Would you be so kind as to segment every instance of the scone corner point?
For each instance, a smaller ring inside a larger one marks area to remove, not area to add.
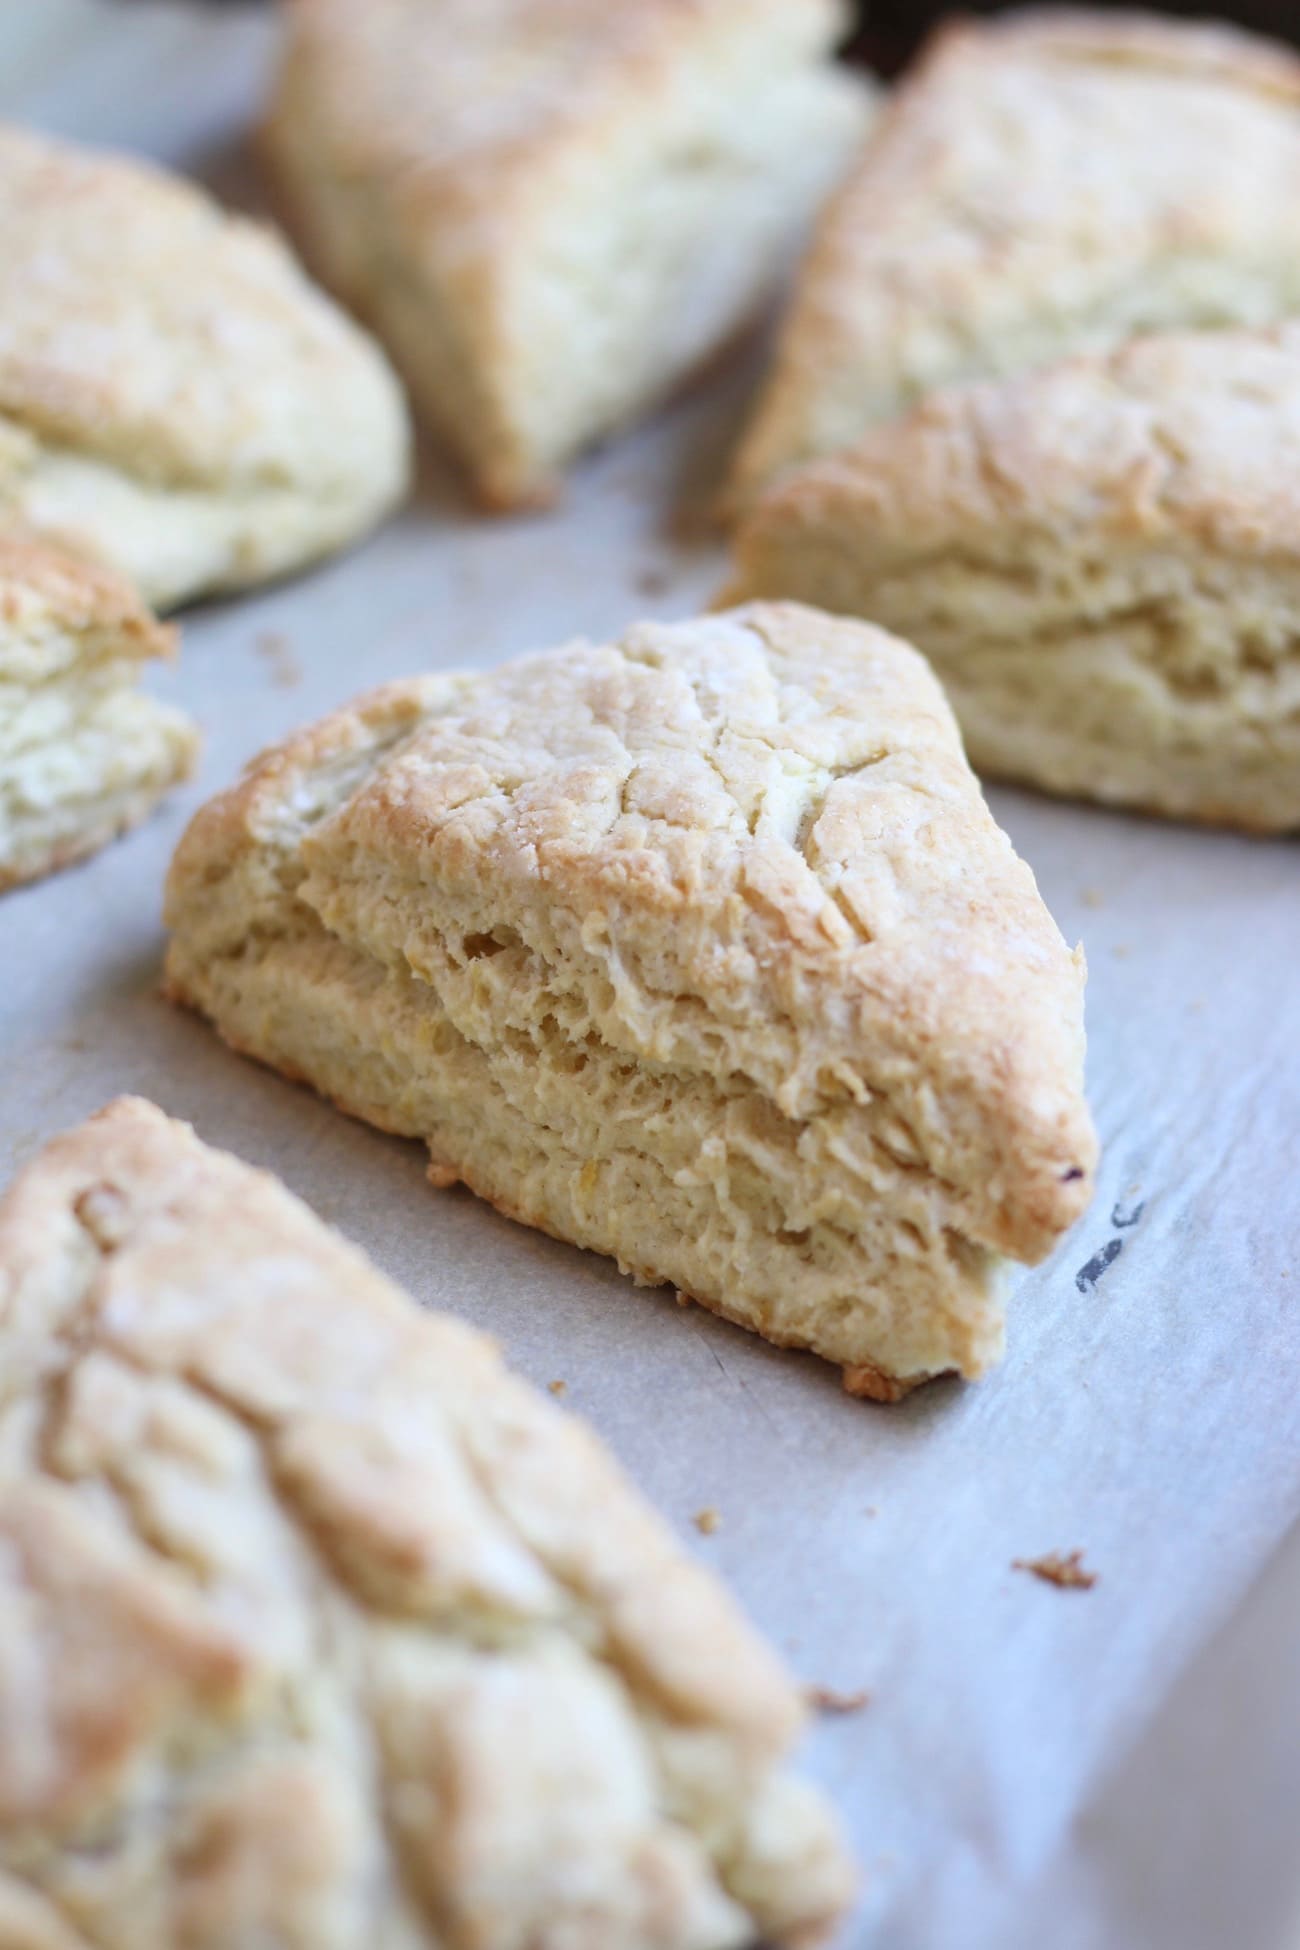
[[[780,1947],[820,1941],[851,1901],[855,1878],[834,1813],[786,1764],[805,1717],[796,1688],[718,1581],[688,1555],[583,1424],[510,1373],[482,1333],[416,1305],[273,1178],[205,1145],[149,1102],[123,1098],[44,1147],[0,1197],[0,1922],[4,1945],[64,1945],[72,1907],[87,1942],[183,1941],[197,1950],[289,1940],[355,1950],[402,1944],[537,1942],[567,1926],[612,1950],[739,1950],[759,1937]]]
[[[227,1040],[383,1128],[424,1140],[441,1184],[457,1179],[523,1223],[610,1254],[640,1282],[664,1282],[778,1344],[812,1349],[843,1369],[851,1387],[886,1399],[936,1372],[981,1373],[1002,1350],[1004,1262],[1041,1260],[1089,1201],[1097,1146],[1083,1094],[1083,973],[979,792],[939,685],[918,653],[875,627],[790,604],[760,604],[679,624],[638,624],[612,644],[575,643],[479,674],[436,674],[386,686],[276,747],[195,818],[168,877],[169,991],[211,1018]]]

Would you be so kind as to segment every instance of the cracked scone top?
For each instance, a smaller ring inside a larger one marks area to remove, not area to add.
[[[387,686],[273,749],[191,823],[168,878],[170,992],[209,1014],[226,1038],[380,1126],[427,1140],[436,1182],[462,1180],[508,1214],[615,1257],[642,1282],[672,1282],[684,1293],[778,1342],[811,1348],[843,1367],[852,1388],[885,1396],[935,1371],[980,1372],[1001,1348],[1000,1256],[1040,1260],[1089,1199],[1096,1144],[1082,1094],[1082,963],[1068,953],[1025,867],[986,809],[938,685],[917,653],[882,631],[790,605],[759,606],[681,624],[639,626],[611,645],[579,643],[480,675],[433,675]]]
[[[941,385],[1033,368],[1075,351],[1104,349],[1144,330],[1276,322],[1300,311],[1300,58],[1291,50],[1225,26],[1065,9],[1008,13],[993,21],[944,26],[896,91],[853,172],[824,213],[780,334],[775,360],[733,471],[732,502],[739,507],[790,466],[845,446]]]
[[[792,598],[871,618],[913,640],[938,671],[977,769],[1060,792],[1269,832],[1300,827],[1300,326],[1268,330],[1147,335],[1107,355],[1080,356],[1034,373],[943,391],[901,420],[871,429],[853,448],[796,470],[761,498],[736,535],[735,595]]]
[[[338,547],[378,519],[403,491],[408,466],[405,409],[395,380],[378,349],[304,275],[273,232],[225,212],[202,190],[142,161],[93,151],[0,125],[0,521],[50,532],[128,573],[155,607],[261,580]]]
[[[612,1950],[701,1950],[818,1939],[848,1900],[852,1878],[829,1810],[781,1765],[803,1717],[795,1691],[713,1577],[692,1563],[583,1426],[506,1372],[492,1344],[455,1320],[420,1310],[271,1178],[207,1147],[151,1105],[126,1098],[46,1148],[0,1202],[0,1941],[9,1949],[235,1950],[270,1943],[334,1950],[456,1950],[584,1941]]]

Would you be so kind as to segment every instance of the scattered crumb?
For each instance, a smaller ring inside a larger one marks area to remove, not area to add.
[[[858,1712],[869,1704],[870,1694],[864,1689],[847,1692],[817,1684],[810,1684],[804,1688],[805,1701],[811,1710],[830,1715],[845,1715]]]
[[[874,1519],[878,1514],[876,1506],[867,1506],[863,1513],[866,1518],[870,1519]]]
[[[555,1398],[563,1397],[567,1392],[567,1382],[561,1378],[552,1379],[547,1385],[549,1391]]]
[[[1066,1589],[1091,1589],[1097,1582],[1097,1574],[1083,1567],[1081,1549],[1065,1553],[1051,1552],[1034,1559],[1013,1561],[1012,1568],[1030,1573],[1041,1580]]]
[[[258,634],[255,640],[255,651],[268,662],[272,683],[279,688],[292,688],[301,681],[302,667],[291,647],[289,640],[282,632],[266,631]]]
[[[693,1518],[694,1525],[701,1534],[712,1535],[721,1527],[721,1517],[719,1511],[714,1506],[708,1506],[696,1512]]]
[[[634,576],[633,582],[637,592],[653,599],[663,595],[672,587],[672,576],[664,566],[651,564],[643,566]]]
[[[1120,959],[1126,959],[1131,953],[1131,945],[1124,943],[1119,943],[1114,946],[1112,952],[1115,958]]]
[[[1104,897],[1102,891],[1095,887],[1090,886],[1083,889],[1082,896],[1083,905],[1091,909],[1100,909],[1104,904]]]

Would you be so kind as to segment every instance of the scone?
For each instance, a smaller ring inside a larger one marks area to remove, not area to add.
[[[612,645],[575,644],[480,675],[431,675],[382,688],[270,752],[194,820],[172,865],[167,900],[170,993],[209,1015],[227,1040],[385,1129],[426,1140],[437,1185],[460,1180],[512,1217],[616,1258],[640,1283],[664,1283],[778,1343],[812,1349],[843,1368],[850,1389],[888,1399],[940,1370],[978,1375],[1002,1348],[1002,1259],[1040,1260],[1088,1202],[1096,1145],[1082,1093],[1082,958],[1072,958],[967,766],[949,708],[922,657],[882,631],[791,605],[632,630]]]
[[[795,1690],[713,1577],[690,1561],[589,1432],[504,1369],[493,1344],[454,1319],[421,1311],[272,1178],[204,1145],[148,1103],[124,1098],[43,1150],[0,1202],[0,1942],[9,1950],[255,1950],[486,1950],[584,1944],[607,1950],[693,1950],[817,1941],[847,1902],[853,1881],[830,1810],[783,1766],[803,1716]]]
[[[855,171],[824,217],[781,334],[774,366],[736,463],[732,499],[740,507],[784,468],[853,443],[870,424],[899,414],[937,386],[1031,369],[1081,350],[1104,350],[1143,330],[1268,324],[1300,311],[1300,57],[1225,26],[1180,24],[1138,14],[1046,11],[946,27],[897,92]]]
[[[854,449],[798,470],[768,492],[737,536],[737,575],[727,598],[788,596],[870,618],[905,635],[929,656],[955,710],[976,769],[1070,795],[1266,831],[1300,827],[1300,326],[1273,330],[1152,336],[1108,355],[1084,356],[1030,375],[937,394],[907,418],[872,430]]]
[[[842,172],[867,123],[869,90],[828,58],[847,15],[841,0],[396,0],[296,0],[289,10],[288,44],[265,131],[265,148],[312,266],[382,334],[427,419],[459,457],[484,501],[498,506],[545,500],[575,452],[634,418],[722,343],[770,292],[819,201]]]
[[[0,126],[0,526],[24,525],[58,537],[128,574],[155,607],[256,583],[333,550],[371,526],[402,494],[408,471],[408,430],[400,389],[378,349],[316,289],[272,232],[222,211],[203,191],[152,166]]]
[[[168,788],[191,772],[197,749],[196,731],[185,715],[160,703],[137,688],[141,668],[148,660],[173,654],[173,632],[157,623],[123,579],[34,539],[0,536],[0,889],[38,877],[94,851],[145,817]]]

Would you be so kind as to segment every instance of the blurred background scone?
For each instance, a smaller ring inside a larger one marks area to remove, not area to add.
[[[89,854],[146,816],[169,786],[189,775],[197,753],[197,733],[188,718],[137,689],[140,668],[150,659],[172,655],[174,633],[155,622],[125,579],[34,539],[0,535],[0,888],[32,879]]]
[[[408,432],[401,392],[380,351],[304,275],[273,232],[222,211],[201,189],[148,164],[0,126],[0,523],[46,532],[127,573],[156,608],[259,582],[328,553],[368,529],[401,497],[408,475]]]
[[[383,334],[423,413],[459,456],[484,500],[500,506],[545,498],[576,451],[635,417],[727,338],[771,291],[818,203],[845,167],[869,119],[867,83],[829,59],[849,15],[836,0],[370,0],[296,0],[263,142],[311,265]]]
[[[125,1098],[45,1148],[0,1199],[0,1942],[9,1950],[96,1944],[193,1950],[463,1950],[570,1944],[613,1950],[725,1950],[818,1942],[847,1904],[854,1881],[830,1809],[785,1767],[804,1715],[793,1685],[718,1583],[686,1554],[585,1428],[506,1371],[492,1342],[452,1318],[421,1310],[271,1177],[207,1147],[148,1103]]]
[[[1105,348],[1145,329],[1271,324],[1300,310],[1300,57],[1227,26],[1159,20],[1151,14],[1026,12],[946,27],[900,83],[853,173],[829,206],[805,261],[768,378],[735,465],[731,499],[740,506],[788,466],[843,446],[940,385],[1034,367],[1081,349]]]

